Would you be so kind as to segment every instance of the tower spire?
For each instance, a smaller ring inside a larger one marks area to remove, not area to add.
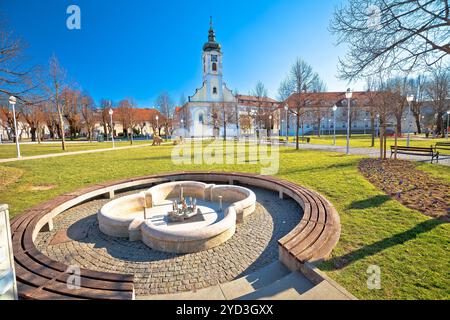
[[[213,26],[213,19],[211,15],[210,17],[210,26],[208,34],[208,42],[206,43],[205,44],[203,48],[204,51],[208,51],[215,50],[220,52],[221,47],[219,43],[216,42],[215,33]]]

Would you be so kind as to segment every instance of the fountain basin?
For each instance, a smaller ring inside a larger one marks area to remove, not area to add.
[[[228,185],[216,185],[193,181],[165,183],[155,186],[144,192],[115,199],[102,207],[98,214],[99,228],[105,234],[116,237],[125,237],[132,241],[140,240],[153,249],[166,252],[187,253],[202,251],[224,243],[234,235],[237,223],[241,222],[250,214],[254,212],[256,203],[256,197],[252,190],[238,186]],[[170,221],[168,214],[172,206],[172,201],[178,197],[181,193],[186,197],[198,199],[198,207],[201,213],[183,222],[176,222]],[[222,202],[222,211],[220,204],[220,198]]]

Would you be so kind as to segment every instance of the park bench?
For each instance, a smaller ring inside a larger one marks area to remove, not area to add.
[[[431,157],[431,162],[432,164],[435,158],[438,163],[439,159],[439,152],[435,150],[436,149],[432,146],[428,147],[417,147],[397,146],[391,146],[391,158],[395,153],[400,154],[410,155],[417,156],[427,156]]]
[[[446,153],[450,154],[450,142],[437,142],[435,146],[435,151],[437,152],[439,150],[444,151]]]

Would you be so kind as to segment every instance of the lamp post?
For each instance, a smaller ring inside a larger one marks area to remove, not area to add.
[[[289,126],[288,112],[289,108],[288,105],[285,105],[284,109],[286,114],[286,143],[288,143]]]
[[[348,104],[347,117],[347,137],[346,150],[346,154],[349,155],[350,153],[350,114],[351,104],[352,92],[350,88],[348,88],[346,94],[345,93]]]
[[[114,112],[112,108],[110,108],[109,111],[111,127],[111,137],[113,148],[115,148],[114,134],[113,119],[112,117]]]
[[[380,123],[379,122],[380,116],[378,113],[376,117],[377,119],[377,124],[376,133],[376,137],[380,136],[379,135],[379,127]]]
[[[269,137],[271,137],[272,129],[272,117],[273,119],[272,115],[269,115]]]
[[[157,114],[155,118],[156,119],[157,125],[158,137],[160,135],[159,124],[159,117]]]
[[[12,96],[10,96],[9,101],[12,107],[14,124],[15,136],[16,144],[17,158],[19,158],[21,157],[20,150],[19,140],[17,123],[15,109],[15,105],[17,101],[16,97]]]
[[[413,103],[414,97],[413,95],[409,95],[408,97],[407,95],[408,109],[407,118],[408,124],[407,141],[407,147],[411,146],[410,145],[410,131],[411,123],[410,119],[411,105],[412,101]]]
[[[367,118],[364,118],[364,135],[366,135],[366,124]]]
[[[449,122],[450,118],[450,110],[449,110],[445,113],[447,113],[447,121],[446,136],[447,141],[449,138],[449,128],[450,120]]]
[[[336,115],[337,107],[335,104],[333,107],[333,145],[336,145]]]

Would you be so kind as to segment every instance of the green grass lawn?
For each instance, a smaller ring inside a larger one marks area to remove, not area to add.
[[[450,279],[449,224],[429,218],[416,211],[408,209],[395,200],[390,199],[364,179],[356,168],[361,156],[347,156],[337,153],[281,148],[280,169],[278,176],[309,187],[323,194],[335,205],[340,215],[342,227],[341,238],[330,259],[318,265],[322,270],[360,299],[449,299]],[[2,164],[3,173],[9,170],[18,177],[0,191],[0,203],[9,203],[12,217],[32,206],[61,194],[89,185],[105,181],[182,170],[200,170],[241,171],[259,173],[260,166],[255,162],[244,165],[191,165],[175,166],[171,160],[172,145],[123,150],[100,153],[33,160]],[[378,265],[381,269],[381,290],[368,290],[366,283],[368,276],[366,272],[369,265]],[[420,163],[419,168],[450,182],[450,170],[446,167]],[[50,186],[49,190],[36,190],[40,186]]]
[[[426,139],[424,137],[411,135],[411,139],[410,146],[419,147],[429,147],[436,144],[436,142],[445,142],[450,141],[443,138],[434,139],[430,138]],[[353,134],[350,140],[350,147],[360,147],[371,148],[371,135],[361,135]],[[307,136],[311,138],[310,144],[333,145],[333,136],[323,135],[320,138],[316,136]],[[346,146],[346,135],[336,135],[336,146]],[[398,139],[398,145],[406,146],[406,136]],[[388,149],[390,145],[394,145],[394,138],[389,137],[387,141]],[[375,148],[379,148],[379,139],[375,139]],[[295,141],[295,137],[290,137],[290,141]]]
[[[77,151],[112,148],[112,142],[105,142],[101,143],[95,142],[80,142],[74,143],[67,140],[67,150],[63,151],[61,147],[61,143],[53,143],[31,144],[20,144],[21,155],[25,157],[26,156],[32,156],[48,154],[67,152],[72,152]],[[11,143],[6,144],[0,144],[0,159],[12,158],[16,158],[16,145]],[[127,141],[118,141],[115,143],[116,147],[121,147],[128,146],[131,144]],[[146,144],[151,143],[151,141],[137,140],[139,141],[134,141],[133,145]]]

